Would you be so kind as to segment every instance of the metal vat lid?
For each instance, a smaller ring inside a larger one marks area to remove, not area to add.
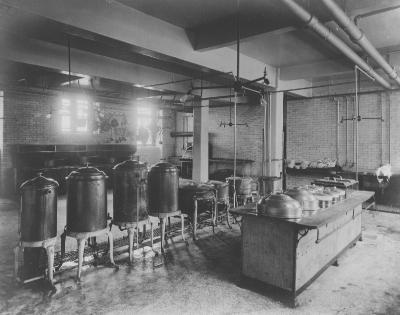
[[[303,188],[299,187],[295,187],[286,191],[285,193],[300,202],[312,202],[317,201],[317,198],[309,191]]]
[[[151,167],[150,172],[158,171],[159,172],[174,172],[172,173],[178,172],[177,166],[176,168],[173,164],[163,161],[157,163]]]
[[[228,185],[228,183],[220,181],[214,180],[210,180],[206,183],[213,186],[216,188],[223,187],[229,186]]]
[[[39,175],[36,177],[32,179],[28,180],[24,182],[20,185],[20,190],[24,190],[31,189],[35,190],[52,188],[56,188],[59,186],[58,182],[50,178],[44,177],[40,172]]]
[[[114,166],[113,169],[117,171],[125,171],[141,169],[146,168],[146,164],[142,162],[135,160],[130,159],[122,162]]]
[[[70,173],[66,178],[67,180],[72,179],[97,179],[108,178],[108,176],[102,171],[101,171],[94,167],[86,166],[87,167],[82,167],[77,170]]]
[[[257,204],[257,209],[258,213],[263,214],[274,217],[288,219],[296,219],[302,217],[302,209],[300,203],[296,200],[289,196],[281,193],[272,194],[272,195],[261,198]]]
[[[323,201],[330,201],[330,203],[333,199],[333,195],[325,193],[326,192],[322,192],[320,193],[316,193],[314,194],[317,199]]]

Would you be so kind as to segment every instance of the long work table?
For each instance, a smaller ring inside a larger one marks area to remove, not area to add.
[[[236,216],[242,216],[242,275],[246,277],[261,281],[271,286],[285,290],[291,296],[293,305],[296,305],[296,297],[321,274],[326,268],[337,262],[338,258],[343,252],[362,238],[361,223],[362,204],[373,196],[375,192],[365,191],[350,191],[346,199],[328,208],[319,210],[316,214],[296,220],[281,219],[268,216],[257,213],[255,202],[229,211]]]

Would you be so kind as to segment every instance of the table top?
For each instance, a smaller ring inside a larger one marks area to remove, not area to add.
[[[250,203],[246,205],[231,209],[229,211],[235,215],[248,216],[256,216],[287,223],[295,226],[299,229],[307,228],[308,229],[315,229],[330,222],[334,221],[345,214],[348,211],[353,209],[369,199],[374,195],[374,192],[368,191],[353,191],[348,198],[326,209],[321,209],[314,215],[295,220],[291,219],[285,219],[273,217],[262,214],[258,214],[256,211],[256,203]]]

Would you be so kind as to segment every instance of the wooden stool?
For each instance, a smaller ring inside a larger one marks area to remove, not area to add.
[[[31,248],[37,248],[41,247],[46,250],[48,266],[48,280],[52,286],[53,284],[54,254],[54,250],[55,244],[57,240],[57,237],[49,239],[35,242],[30,242],[20,241],[18,245],[14,250],[15,257],[14,270],[15,277],[18,282],[27,283],[21,280],[18,275],[19,263],[19,256],[20,252],[23,252],[24,248],[28,247]]]
[[[74,238],[77,240],[78,252],[78,263],[77,280],[80,281],[81,277],[81,273],[83,264],[83,260],[85,243],[86,239],[93,237],[96,237],[103,234],[107,234],[109,242],[109,257],[111,265],[115,268],[119,268],[115,263],[113,257],[113,236],[111,232],[108,228],[104,228],[106,229],[90,232],[75,232],[65,231],[62,236],[62,248],[65,248],[65,244],[66,236]]]
[[[133,262],[133,251],[134,235],[136,234],[136,249],[140,248],[139,247],[139,232],[140,228],[142,229],[144,234],[145,234],[144,230],[145,232],[146,223],[148,223],[148,220],[141,220],[143,221],[133,222],[112,222],[112,224],[118,226],[121,231],[126,230],[127,230],[128,234],[129,242],[129,261],[131,265]],[[151,227],[152,229],[152,225],[151,223]],[[152,247],[153,249],[153,245],[152,243]],[[136,229],[136,233],[135,232]]]
[[[232,227],[229,221],[230,213],[230,207],[229,196],[228,198],[216,200],[217,205],[216,216],[218,216],[218,205],[222,205],[226,207],[226,219],[228,227],[231,229]]]
[[[153,214],[151,215],[156,216],[158,217],[160,221],[161,231],[161,252],[164,253],[165,242],[166,226],[166,219],[170,219],[172,217],[179,216],[181,219],[181,230],[182,240],[186,242],[184,234],[184,216],[181,211],[177,211],[168,213],[161,213]],[[151,245],[153,249],[153,242],[154,238],[153,233],[153,223],[151,223]]]
[[[193,220],[194,218],[193,227],[193,240],[197,240],[197,226],[198,206],[198,201],[211,201],[213,205],[213,208],[211,212],[212,220],[212,224],[213,234],[215,234],[215,230],[217,213],[217,206],[216,197],[214,196],[210,198],[211,197],[206,197],[204,198],[200,196],[195,196],[193,197],[194,203],[194,215]]]

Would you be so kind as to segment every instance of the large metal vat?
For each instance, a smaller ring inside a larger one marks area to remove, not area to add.
[[[147,168],[145,164],[134,160],[128,160],[116,165],[113,169],[114,171],[113,210],[113,221],[119,223],[126,223],[144,220],[148,218],[147,207]]]
[[[24,242],[37,242],[57,237],[57,191],[58,183],[54,180],[39,175],[39,176],[25,182],[20,186],[21,200],[20,240]]]
[[[229,185],[228,183],[214,180],[210,180],[206,183],[211,186],[215,189],[216,193],[216,198],[218,202],[220,202],[227,201],[229,197]]]
[[[67,232],[89,232],[98,231],[107,228],[107,196],[106,181],[107,177],[105,173],[93,167],[84,167],[70,173],[67,178]]]
[[[148,176],[148,208],[149,214],[157,215],[160,213],[169,213],[178,211],[178,198],[179,178],[178,169],[170,163],[164,162],[159,162],[150,169]]]
[[[252,189],[251,191],[253,179],[249,177],[230,177],[225,180],[229,183],[229,195],[232,200],[234,194],[234,190],[236,190],[236,195],[250,196],[252,191]]]
[[[194,214],[194,200],[198,198],[198,214],[208,210],[212,210],[212,206],[211,202],[215,199],[214,188],[210,185],[202,185],[196,184],[198,185],[184,185],[179,187],[179,210],[188,215],[193,216]]]

